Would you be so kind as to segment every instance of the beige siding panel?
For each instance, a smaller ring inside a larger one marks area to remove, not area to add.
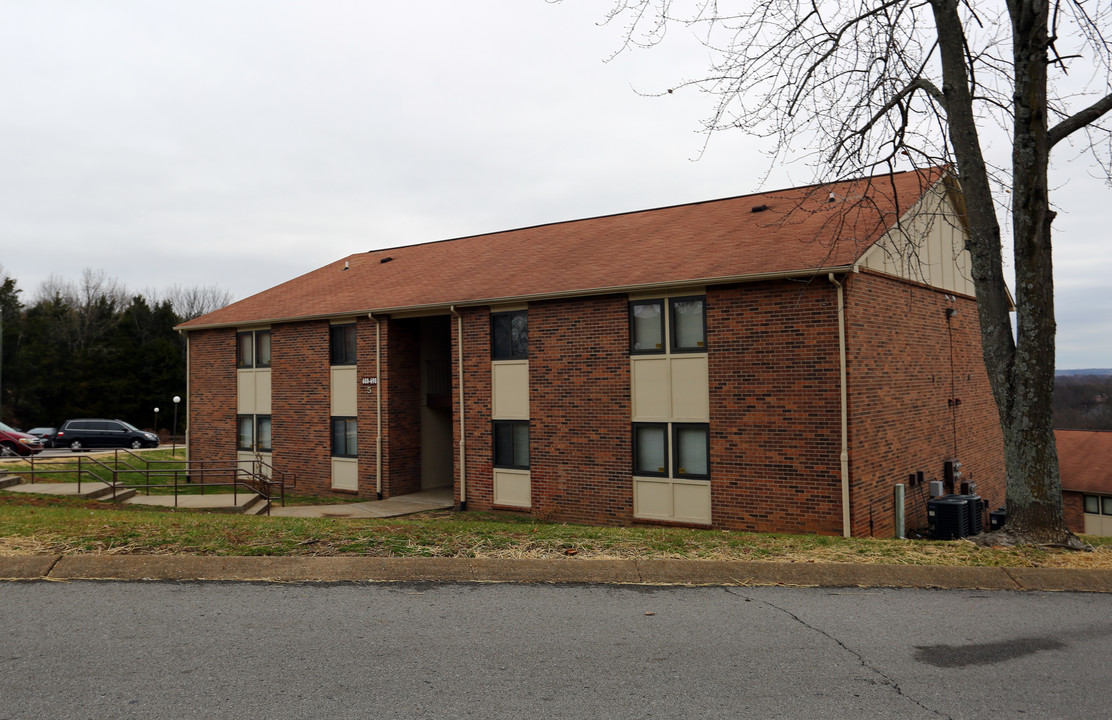
[[[664,478],[658,479],[634,478],[634,517],[648,519],[671,519],[673,515],[672,488],[672,481]]]
[[[639,356],[631,358],[631,397],[633,421],[668,421],[672,415],[670,368],[669,358],[665,356]]]
[[[356,417],[358,413],[357,408],[358,389],[357,380],[357,366],[337,366],[331,368],[331,413],[332,417]]]
[[[256,395],[255,388],[255,371],[251,370],[237,370],[237,414],[255,414]]]
[[[1112,516],[1105,516],[1085,513],[1084,516],[1084,534],[1099,536],[1112,536]]]
[[[354,491],[358,490],[358,460],[345,458],[331,458],[332,482],[332,489]]]
[[[254,453],[246,451],[237,451],[237,467],[249,472],[253,469],[254,461],[258,459],[270,466],[272,463],[272,453],[259,453],[258,458]],[[263,474],[269,477],[271,476],[271,471],[269,467],[263,467]]]
[[[687,481],[662,478],[638,478],[634,477],[634,518],[651,519],[700,524],[711,524],[711,508],[710,483],[705,481]]]
[[[528,361],[500,361],[492,363],[492,419],[518,419],[525,420],[529,419],[529,403],[528,384],[529,380]]]
[[[671,356],[671,391],[672,419],[676,421],[690,421],[709,422],[709,372],[708,355]]]
[[[255,378],[255,414],[268,415],[272,413],[272,371],[269,369],[254,370]]]
[[[689,482],[673,481],[672,491],[673,495],[674,519],[678,521],[706,524],[711,524],[711,506],[710,483],[706,481]]]
[[[492,502],[496,505],[531,508],[531,479],[529,471],[495,468],[493,474],[494,493]]]

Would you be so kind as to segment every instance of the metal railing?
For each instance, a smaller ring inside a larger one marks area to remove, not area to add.
[[[65,459],[32,457],[27,459],[31,469],[10,471],[14,474],[27,475],[33,484],[37,478],[74,477],[80,494],[83,484],[97,482],[110,487],[113,501],[121,490],[134,490],[150,496],[152,491],[171,491],[174,498],[174,508],[178,507],[180,495],[204,495],[207,491],[230,488],[233,503],[238,504],[238,494],[248,492],[265,500],[268,516],[272,503],[276,501],[285,506],[285,488],[297,486],[294,474],[279,471],[263,460],[237,461],[232,465],[210,461],[174,460],[149,461],[126,448],[114,451],[110,461],[94,456],[78,456],[75,464],[72,458]]]

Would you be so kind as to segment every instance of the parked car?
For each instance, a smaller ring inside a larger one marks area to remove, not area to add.
[[[0,456],[10,457],[15,456],[30,456],[41,452],[44,448],[42,440],[32,435],[18,431],[0,422]]]
[[[53,427],[36,427],[27,431],[27,434],[40,438],[43,442],[44,447],[49,448],[53,447],[53,439],[57,429]]]
[[[98,448],[122,448],[129,447],[133,449],[158,447],[159,441],[158,436],[153,433],[142,431],[123,420],[91,419],[75,419],[67,421],[59,428],[54,437],[54,447],[68,447],[75,452],[85,449]]]

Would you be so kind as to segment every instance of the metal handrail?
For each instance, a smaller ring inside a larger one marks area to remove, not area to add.
[[[30,470],[12,470],[16,474],[29,474],[33,484],[37,476],[67,474],[76,474],[79,494],[86,476],[111,486],[113,501],[119,489],[131,489],[136,485],[119,480],[122,472],[144,477],[140,487],[149,497],[152,489],[173,489],[174,507],[179,507],[179,497],[187,486],[203,495],[206,488],[231,487],[234,502],[238,502],[238,493],[247,490],[262,497],[267,502],[267,515],[276,496],[285,507],[285,485],[295,486],[296,478],[293,474],[276,470],[269,464],[260,460],[252,460],[250,470],[238,463],[234,465],[218,464],[212,461],[176,460],[150,461],[126,449],[116,450],[110,464],[93,457],[78,456],[76,472],[70,459],[62,460],[54,458],[27,458]],[[130,456],[144,466],[139,468],[121,458],[121,452],[125,457]],[[94,472],[97,467],[111,474],[111,481],[107,480]],[[151,479],[173,479],[169,482],[151,483]],[[214,481],[210,478],[231,477],[228,481]],[[50,465],[58,465],[61,469],[49,470]],[[160,468],[159,465],[175,465],[171,468]]]

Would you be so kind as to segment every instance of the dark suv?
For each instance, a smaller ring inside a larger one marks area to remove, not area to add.
[[[27,456],[42,452],[44,448],[42,440],[29,434],[18,431],[0,422],[0,456]]]
[[[54,447],[69,447],[73,452],[94,448],[120,448],[129,447],[133,449],[158,447],[159,441],[157,435],[140,430],[126,422],[119,420],[93,419],[75,419],[66,421],[58,430],[54,437]]]

